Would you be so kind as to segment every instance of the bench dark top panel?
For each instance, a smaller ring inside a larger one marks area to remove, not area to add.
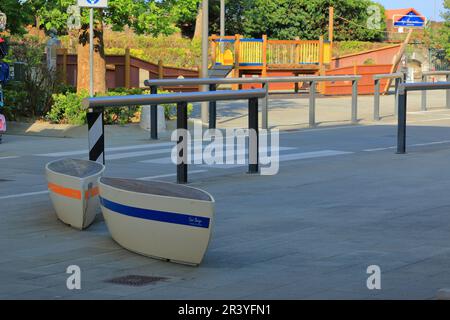
[[[195,200],[208,201],[212,201],[211,197],[206,193],[200,190],[185,186],[165,182],[155,181],[145,181],[130,179],[112,178],[102,177],[100,181],[102,183],[118,189],[122,189],[126,191],[163,196],[175,197]]]
[[[48,168],[53,171],[62,174],[79,178],[85,178],[96,174],[100,172],[104,167],[100,164],[95,162],[79,159],[63,159],[49,164]]]

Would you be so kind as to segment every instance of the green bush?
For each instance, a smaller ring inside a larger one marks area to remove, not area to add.
[[[47,113],[52,103],[52,94],[62,92],[57,74],[48,70],[44,55],[45,45],[37,37],[29,36],[23,37],[14,37],[10,38],[10,48],[9,53],[5,60],[11,65],[15,62],[20,62],[24,64],[24,78],[22,82],[14,81],[9,82],[4,88],[6,104],[4,109],[7,109],[9,119],[14,120],[19,120],[23,118],[33,119],[41,117]]]
[[[46,119],[52,123],[61,124],[81,125],[86,124],[86,112],[81,105],[83,99],[88,97],[89,95],[87,91],[82,91],[81,93],[69,92],[65,93],[53,94],[53,104],[50,110],[46,115]],[[130,123],[137,113],[141,111],[141,106],[132,107],[117,107],[105,109],[104,116],[105,124],[125,124]],[[118,96],[144,94],[149,94],[149,91],[140,89],[131,89],[119,88],[96,96]],[[164,111],[166,119],[168,120],[176,118],[176,104],[170,104],[168,105],[164,105]],[[193,107],[190,103],[188,106],[188,116],[192,113]],[[169,93],[166,91],[160,91],[157,93]]]
[[[84,91],[80,93],[75,93],[69,92],[65,94],[55,94],[52,96],[53,100],[53,104],[50,111],[47,113],[46,117],[51,123],[65,124],[82,125],[86,123],[86,112],[82,108],[81,104],[83,99],[89,96],[88,91]]]

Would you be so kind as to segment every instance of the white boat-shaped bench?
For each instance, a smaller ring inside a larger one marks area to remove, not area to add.
[[[99,182],[101,208],[110,233],[115,241],[128,250],[147,256],[184,264],[197,265],[201,263],[208,246],[210,240],[214,214],[215,201],[211,195],[201,190],[190,187],[169,183],[156,181],[144,181],[102,177]]]
[[[62,159],[47,164],[46,171],[49,193],[58,218],[63,222],[77,229],[82,230],[90,226],[100,210],[98,184],[98,180],[102,175],[105,169],[103,165],[99,163],[86,160],[76,159]]]

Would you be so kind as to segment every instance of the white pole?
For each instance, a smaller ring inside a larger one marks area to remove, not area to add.
[[[220,0],[220,36],[223,37],[225,36],[225,0]]]
[[[202,3],[202,70],[201,78],[208,78],[208,63],[209,39],[208,41],[209,33],[209,0],[203,0]],[[209,107],[208,103],[202,103],[201,108],[201,117],[203,125],[209,123]],[[208,91],[208,86],[202,86],[202,91]]]
[[[220,37],[222,41],[224,37],[225,37],[225,0],[220,0]],[[220,47],[222,54],[224,51],[224,43],[222,42],[220,43]]]
[[[94,95],[94,42],[94,30],[93,26],[94,14],[94,9],[90,7],[90,21],[89,42],[89,58],[90,78],[90,96],[93,97]]]

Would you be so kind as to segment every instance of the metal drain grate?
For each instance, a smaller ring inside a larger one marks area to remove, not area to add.
[[[128,276],[119,277],[108,280],[106,282],[115,284],[131,286],[136,287],[144,286],[157,283],[158,282],[168,280],[168,278],[162,277],[147,276],[135,275],[126,275]]]

